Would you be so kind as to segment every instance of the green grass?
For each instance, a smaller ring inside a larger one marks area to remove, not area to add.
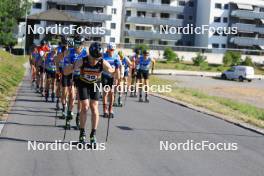
[[[208,66],[195,66],[191,63],[187,62],[178,63],[172,62],[158,61],[155,66],[156,69],[173,69],[180,70],[195,71],[199,71],[216,72],[222,72],[229,69],[231,67],[226,67],[221,65],[213,64],[208,64]],[[256,67],[255,70],[255,74],[264,74],[264,69],[260,67]]]
[[[19,56],[14,56],[4,51],[0,51],[0,116],[7,111],[10,101],[10,97],[14,94],[17,87],[22,80],[25,72],[25,69],[23,65],[26,61],[27,59],[23,57]]]
[[[264,128],[264,109],[259,108],[249,104],[245,103],[238,102],[227,98],[219,97],[215,96],[211,96],[196,90],[187,88],[183,88],[177,87],[176,83],[173,81],[161,79],[157,77],[153,76],[152,76],[150,82],[151,80],[151,84],[160,85],[172,85],[172,92],[166,93],[160,93],[163,95],[175,98],[184,102],[186,102],[192,104],[196,106],[205,108],[214,112],[220,113],[221,114],[226,115],[232,118],[242,120],[242,121],[250,123],[259,127]]]

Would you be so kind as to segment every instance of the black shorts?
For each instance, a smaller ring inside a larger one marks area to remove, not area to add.
[[[78,90],[79,96],[79,97],[81,101],[86,100],[88,99],[97,101],[99,100],[100,92],[99,88],[97,87],[100,87],[99,82],[90,84],[86,83],[82,82],[84,81],[79,80]],[[99,86],[96,86],[97,85]]]
[[[77,87],[78,87],[79,83],[80,77],[79,75],[74,75],[73,79],[74,83],[74,86]]]
[[[41,74],[44,73],[44,68],[42,66],[38,66],[38,69]]]
[[[47,79],[55,79],[56,77],[56,73],[57,72],[53,71],[46,70],[47,75]]]
[[[66,75],[62,75],[62,87],[69,87],[73,85],[72,76],[72,74],[71,74],[67,76]]]
[[[137,79],[142,79],[142,78],[146,80],[147,79],[149,79],[149,71],[147,70],[138,70],[137,73]]]
[[[102,85],[103,87],[108,86],[112,87],[114,83],[114,78],[113,78],[106,76],[104,76],[103,73],[101,79]]]

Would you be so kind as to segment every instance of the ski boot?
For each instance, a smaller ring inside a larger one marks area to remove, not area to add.
[[[82,128],[82,130],[80,130],[79,140],[79,144],[80,143],[84,145],[85,144],[86,136],[85,132]]]
[[[145,96],[145,102],[148,103],[149,103],[149,100],[147,96]]]
[[[92,149],[96,149],[97,147],[97,141],[96,136],[91,134],[90,137],[90,144]]]
[[[60,119],[65,119],[67,115],[65,111],[66,108],[65,105],[63,105],[62,110],[62,117],[61,115]]]
[[[57,98],[56,105],[56,110],[60,110],[59,102],[59,98]]]
[[[114,118],[114,113],[112,112],[110,113],[109,114],[109,118]]]
[[[122,107],[123,105],[122,101],[121,100],[121,96],[119,96],[118,101],[118,107]]]
[[[51,97],[53,104],[55,101],[55,94],[56,93],[52,92]]]
[[[49,95],[49,91],[47,90],[45,90],[45,101],[48,102]]]
[[[43,98],[43,87],[40,87],[40,92],[39,92]]]
[[[143,99],[141,94],[139,97],[139,102],[143,102]]]
[[[109,114],[105,112],[104,112],[103,116],[104,118],[108,118],[109,116]]]

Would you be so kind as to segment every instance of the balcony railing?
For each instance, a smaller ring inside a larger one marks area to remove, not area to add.
[[[160,34],[160,32],[150,31],[131,30],[125,30],[125,35],[127,36],[131,36],[136,38],[153,39],[160,39],[173,40],[177,40],[181,39],[181,35],[177,34]]]
[[[48,2],[51,2],[60,4],[69,5],[82,4],[86,5],[99,6],[109,6],[113,5],[113,0],[48,0]]]
[[[88,12],[72,11],[63,11],[66,12],[70,15],[80,20],[84,21],[97,22],[101,22],[105,21],[110,20],[113,18],[111,17],[113,16],[102,13],[94,13]]]
[[[240,46],[264,46],[264,39],[262,38],[258,38],[242,37],[232,37],[230,40],[230,42]]]
[[[158,12],[182,12],[184,11],[184,7],[178,6],[173,6],[164,4],[148,3],[140,3],[130,2],[126,2],[125,5],[125,7],[130,8],[135,8],[139,10],[144,10]]]
[[[250,24],[236,23],[237,24],[233,24],[232,27],[237,27],[238,31],[241,31],[253,33],[257,33],[264,34],[264,27],[257,27],[256,25]]]
[[[177,19],[166,19],[151,17],[127,17],[126,22],[141,24],[159,25],[165,25],[178,26],[182,26],[183,22],[183,20]]]
[[[233,11],[232,11],[231,15],[237,17],[245,19],[264,19],[264,12],[260,12],[245,10],[235,10]]]

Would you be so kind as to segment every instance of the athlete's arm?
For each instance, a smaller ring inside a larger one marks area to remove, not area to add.
[[[155,59],[151,59],[152,65],[151,74],[155,73],[154,72],[155,65],[156,63]]]
[[[113,74],[115,72],[115,68],[114,70],[109,63],[110,62],[108,62],[104,60],[103,61],[103,70],[109,73]]]

